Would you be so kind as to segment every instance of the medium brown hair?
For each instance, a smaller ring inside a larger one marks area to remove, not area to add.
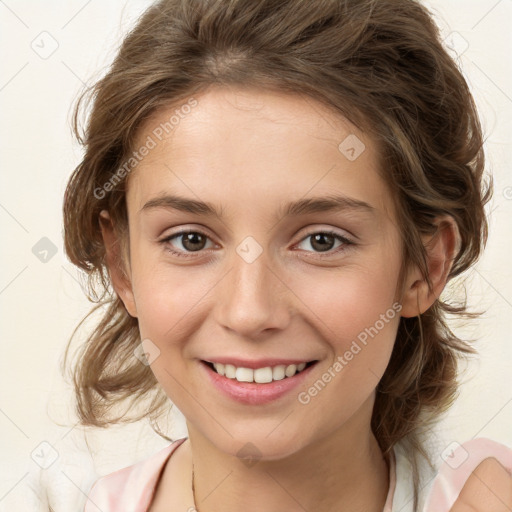
[[[456,220],[462,241],[448,278],[464,273],[478,258],[488,237],[484,207],[491,195],[491,180],[486,187],[483,181],[484,165],[483,136],[474,101],[462,73],[443,47],[439,32],[428,10],[415,0],[163,0],[148,8],[124,41],[108,73],[80,98],[75,110],[74,127],[77,138],[84,146],[86,153],[69,180],[64,201],[64,234],[66,251],[71,261],[89,275],[90,297],[103,317],[81,348],[73,373],[79,418],[84,425],[105,426],[114,422],[136,421],[147,414],[147,408],[139,414],[114,413],[113,407],[124,403],[132,406],[152,396],[151,417],[162,412],[168,400],[150,369],[133,356],[140,339],[137,320],[129,315],[120,299],[111,288],[98,218],[101,210],[107,209],[121,238],[127,237],[126,179],[118,180],[108,193],[99,193],[132,153],[139,127],[159,108],[182,104],[211,85],[266,88],[304,95],[321,102],[373,137],[381,149],[381,172],[393,193],[403,245],[402,268],[417,264],[428,281],[425,250],[420,236],[435,232],[434,218],[448,214]],[[420,440],[420,433],[450,407],[456,396],[458,358],[477,351],[458,338],[447,325],[447,314],[472,316],[465,304],[438,299],[423,315],[401,319],[391,359],[377,389],[371,427],[385,456],[399,440],[409,443],[413,459],[416,509],[418,480],[416,453],[429,457]],[[92,106],[83,135],[78,125],[83,106]]]

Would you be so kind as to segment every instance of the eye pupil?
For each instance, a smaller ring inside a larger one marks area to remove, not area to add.
[[[329,234],[325,233],[318,233],[313,236],[312,247],[318,249],[322,252],[325,251],[329,251],[333,246],[335,240],[333,236]],[[325,245],[325,238],[329,238],[329,242]],[[320,242],[318,247],[316,244]]]
[[[186,249],[191,251],[200,250],[204,247],[205,237],[199,233],[193,232],[187,233],[182,235],[183,239],[183,245]],[[196,245],[199,244],[199,247]]]

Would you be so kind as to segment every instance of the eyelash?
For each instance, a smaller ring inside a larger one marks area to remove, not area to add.
[[[343,244],[342,246],[335,250],[326,251],[327,256],[323,256],[324,253],[315,253],[321,258],[328,257],[346,250],[348,246],[355,245],[353,242],[344,236],[332,231],[327,230],[323,231],[315,231],[308,234],[301,239],[299,243],[317,234],[329,235],[332,236]],[[186,258],[194,257],[194,254],[202,252],[203,250],[193,252],[185,253],[182,251],[176,251],[169,246],[170,241],[183,235],[190,234],[199,234],[209,239],[208,235],[198,230],[184,230],[173,234],[159,241],[163,245],[167,245],[166,250],[176,256]],[[305,252],[311,252],[310,250]]]

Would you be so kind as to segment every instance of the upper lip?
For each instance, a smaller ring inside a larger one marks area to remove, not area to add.
[[[314,361],[314,359],[305,359],[269,358],[254,360],[249,360],[233,357],[214,357],[216,358],[204,359],[204,361],[211,363],[231,364],[232,365],[239,368],[243,367],[244,368],[254,369],[282,365],[288,366],[293,364],[297,365]]]

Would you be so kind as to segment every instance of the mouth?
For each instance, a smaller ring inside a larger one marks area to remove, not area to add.
[[[278,381],[293,378],[294,376],[303,372],[318,362],[318,360],[312,360],[312,361],[288,364],[280,364],[269,366],[264,366],[256,368],[249,368],[242,366],[236,366],[232,364],[224,364],[222,363],[203,360],[200,361],[214,372],[223,377],[239,382],[248,383],[267,384]]]

